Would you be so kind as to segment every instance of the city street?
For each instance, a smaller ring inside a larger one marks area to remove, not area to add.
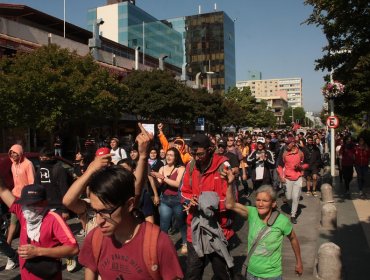
[[[320,229],[320,212],[321,202],[320,197],[307,196],[303,194],[300,204],[301,212],[298,218],[298,224],[294,225],[300,243],[304,269],[304,273],[300,279],[305,280],[316,279],[314,275],[314,269],[315,259],[319,246],[325,242],[333,242],[339,245],[342,249],[344,273],[346,279],[366,280],[370,274],[370,268],[367,263],[370,258],[370,220],[369,218],[370,200],[360,200],[356,192],[357,184],[355,178],[352,182],[351,187],[352,192],[351,199],[345,198],[339,194],[341,191],[341,185],[337,177],[335,177],[335,189],[337,193],[335,196],[336,205],[338,210],[338,228],[334,231],[324,231]],[[231,252],[235,261],[235,271],[239,272],[246,256],[247,239],[248,225],[238,216],[234,224],[237,234],[236,247]],[[295,258],[288,239],[286,238],[284,242],[283,251],[283,275],[284,279],[289,280],[297,279],[294,270],[295,262]],[[19,270],[5,271],[6,258],[0,255],[0,279],[20,279]],[[63,279],[83,279],[83,267],[72,274],[63,269]],[[79,224],[77,219],[71,219],[69,222],[74,233],[79,232]],[[213,274],[211,266],[207,265],[203,279],[207,280],[211,279]],[[180,249],[179,234],[171,236],[178,249]],[[247,200],[242,200],[241,202],[248,205],[254,202],[254,194]],[[280,196],[278,204],[283,214],[285,209]],[[185,256],[178,255],[183,268],[185,268]],[[366,193],[370,198],[370,188],[366,188]],[[78,238],[80,245],[83,240],[82,238]],[[16,246],[18,240],[12,245]]]

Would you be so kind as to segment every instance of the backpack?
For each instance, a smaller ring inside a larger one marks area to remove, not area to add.
[[[160,232],[160,228],[156,225],[149,222],[145,222],[145,229],[143,247],[143,254],[144,262],[146,266],[148,272],[153,280],[158,280],[162,279],[159,272],[159,266],[157,252],[157,243]],[[92,244],[94,244],[93,249],[93,255],[96,265],[98,265],[98,261],[100,256],[102,243],[103,239],[103,233],[98,229],[94,231],[92,238]]]

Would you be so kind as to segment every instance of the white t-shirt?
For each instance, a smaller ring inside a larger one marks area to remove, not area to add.
[[[111,149],[110,153],[115,155],[112,155],[112,162],[115,164],[122,159],[126,159],[127,158],[127,154],[125,150],[124,149],[119,147],[115,150]]]

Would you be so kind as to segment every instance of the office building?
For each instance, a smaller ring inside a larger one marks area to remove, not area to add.
[[[299,107],[303,107],[302,86],[302,78],[284,78],[282,79],[277,79],[255,80],[239,81],[236,85],[238,88],[249,87],[253,96],[257,98],[264,98],[278,96],[285,97],[288,102],[288,106],[294,108]]]
[[[225,12],[219,11],[170,19],[166,20],[171,23],[173,28],[183,34],[183,41],[185,46],[184,57],[184,65],[186,65],[186,72],[189,79],[195,80],[199,72],[203,87],[207,87],[207,71],[210,79],[212,89],[222,92],[227,91],[230,87],[234,87],[236,82],[235,57],[235,43],[234,22]]]
[[[225,12],[218,11],[163,20],[158,19],[134,5],[134,1],[110,0],[108,5],[88,10],[88,27],[91,31],[96,19],[103,19],[105,24],[100,27],[102,36],[132,48],[140,47],[140,52],[159,58],[162,54],[167,56],[166,62],[183,69],[183,80],[187,79],[194,82],[198,79],[200,87],[206,87],[223,92],[227,91],[229,87],[234,87],[236,82],[235,75],[235,45],[234,22]],[[146,61],[141,61],[144,65]]]
[[[100,28],[100,35],[106,38],[131,48],[140,47],[141,53],[157,58],[161,56],[166,56],[166,62],[175,66],[181,68],[183,63],[183,49],[182,34],[176,31],[163,21],[160,21],[151,15],[134,5],[134,1],[109,1],[110,5],[95,8],[88,10],[88,29],[92,32],[94,23],[98,19],[103,19],[104,23]],[[145,59],[143,60],[141,55],[141,62],[145,65]]]

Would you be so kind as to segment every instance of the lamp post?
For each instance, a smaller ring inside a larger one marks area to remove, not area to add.
[[[168,58],[168,55],[164,54],[161,54],[159,57],[159,70],[164,70],[164,59]]]
[[[331,138],[330,145],[330,150],[331,168],[331,176],[334,177],[335,175],[335,130],[336,129],[332,128],[330,130],[330,140]],[[334,116],[334,99],[333,97],[329,99],[330,112],[330,116]],[[333,83],[333,70],[331,70],[330,75],[330,82]]]
[[[100,33],[99,30],[100,25],[104,24],[104,20],[102,18],[95,20],[93,27],[93,37],[89,39],[88,44],[91,53],[95,60],[98,60],[99,56],[98,48],[99,50],[101,47],[101,41],[99,33]]]

